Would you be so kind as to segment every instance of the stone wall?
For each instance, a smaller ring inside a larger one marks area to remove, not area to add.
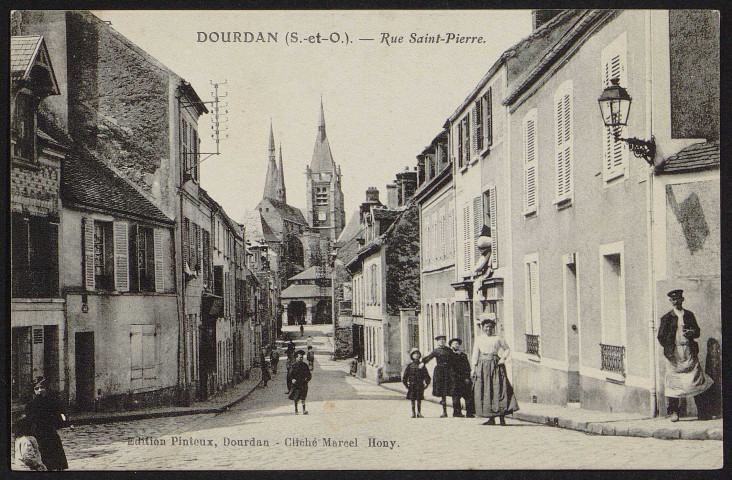
[[[161,166],[161,159],[169,156],[168,90],[170,73],[143,51],[113,31],[111,27],[92,15],[84,12],[67,12],[67,21],[69,130],[72,136],[101,159],[110,165],[144,191],[151,192],[154,174]]]

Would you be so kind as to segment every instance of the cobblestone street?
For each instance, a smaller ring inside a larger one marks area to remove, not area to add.
[[[673,441],[637,438],[596,436],[509,419],[509,427],[481,426],[481,419],[439,419],[440,406],[426,401],[423,406],[424,419],[411,419],[408,402],[399,394],[348,376],[346,362],[334,362],[319,354],[310,387],[307,416],[297,415],[286,395],[284,370],[280,370],[266,388],[259,388],[248,398],[225,413],[153,419],[110,424],[82,426],[61,432],[71,470],[136,469],[371,469],[527,469],[531,468],[562,469],[596,468],[605,469],[639,468],[688,469],[718,468],[722,466],[722,441]],[[131,439],[145,443],[166,443],[162,445],[130,445]],[[182,443],[199,443],[188,447]]]

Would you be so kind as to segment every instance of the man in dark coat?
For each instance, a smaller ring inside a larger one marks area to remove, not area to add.
[[[266,361],[265,355],[266,351],[266,347],[263,347],[260,352],[259,359],[261,370],[261,386],[266,388],[268,382],[271,378]]]
[[[461,405],[461,398],[465,399],[466,416],[470,418],[475,417],[475,409],[472,386],[470,361],[466,353],[461,351],[462,340],[459,338],[452,338],[449,343],[453,353],[451,360],[451,393],[453,401],[453,417],[463,417]]]
[[[295,407],[295,413],[298,414],[298,401],[302,401],[303,415],[308,415],[305,404],[308,392],[308,384],[312,377],[308,366],[303,360],[306,353],[302,350],[296,351],[296,360],[291,369],[288,381],[290,388],[289,398],[294,401]]]
[[[665,393],[668,400],[667,412],[673,422],[679,421],[680,405],[680,398],[694,397],[699,417],[707,419],[708,415],[705,410],[706,402],[702,394],[713,384],[713,380],[702,370],[698,359],[699,347],[696,339],[700,337],[700,329],[693,312],[683,309],[683,290],[673,290],[668,293],[669,300],[674,308],[662,317],[657,337],[666,358]]]
[[[422,364],[425,365],[434,358],[437,364],[433,372],[433,396],[441,398],[441,404],[443,408],[443,413],[440,418],[444,418],[448,417],[447,412],[446,397],[450,395],[451,385],[450,375],[451,375],[450,365],[453,352],[446,345],[446,336],[441,334],[434,337],[438,342],[438,346],[429,354],[422,359]]]
[[[48,470],[68,470],[68,464],[60,437],[56,430],[66,426],[66,417],[62,412],[59,402],[55,395],[47,391],[45,377],[38,377],[34,383],[34,396],[25,407],[25,414],[29,423],[33,425],[33,435],[37,441],[43,463]]]

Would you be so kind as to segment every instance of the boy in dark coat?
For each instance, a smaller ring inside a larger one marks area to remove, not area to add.
[[[437,363],[433,372],[434,379],[433,384],[433,396],[441,398],[440,404],[443,406],[443,412],[441,418],[447,418],[447,409],[446,398],[450,393],[451,388],[450,369],[450,365],[453,354],[452,350],[446,346],[446,336],[442,334],[435,337],[438,343],[437,348],[423,358],[422,363],[425,365],[434,358]]]
[[[466,416],[470,418],[475,417],[475,409],[472,386],[470,361],[466,353],[461,351],[462,340],[459,338],[452,338],[449,343],[453,353],[451,364],[451,393],[453,401],[453,417],[463,417],[461,409],[461,398],[465,399]]]
[[[412,413],[412,418],[423,418],[421,411],[421,402],[424,398],[424,390],[429,386],[431,379],[427,369],[420,365],[421,352],[414,347],[410,352],[410,357],[413,361],[406,368],[402,376],[402,380],[407,389],[407,393],[406,398],[411,401]]]
[[[303,350],[296,351],[296,360],[291,369],[288,381],[290,388],[289,398],[294,401],[295,407],[295,413],[298,414],[298,401],[302,401],[303,412],[303,416],[308,414],[305,403],[308,391],[308,383],[312,377],[309,367],[303,361],[305,354]]]

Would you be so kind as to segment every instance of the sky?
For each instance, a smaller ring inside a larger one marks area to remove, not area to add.
[[[220,154],[206,159],[201,166],[201,184],[234,220],[241,220],[245,210],[251,210],[261,201],[268,158],[269,131],[271,122],[278,151],[281,142],[288,204],[301,208],[307,207],[305,169],[311,162],[316,137],[321,97],[324,106],[326,129],[334,159],[341,169],[347,219],[365,198],[365,190],[372,185],[378,188],[385,203],[386,187],[404,167],[414,168],[417,156],[441,130],[444,124],[502,53],[532,31],[530,10],[422,11],[92,11],[103,20],[190,83],[204,101],[212,100],[211,82],[224,83],[222,110],[228,110],[226,138],[221,137]],[[446,37],[449,32],[462,37],[483,37],[483,43],[410,43],[410,34]],[[262,32],[264,40],[276,33],[278,42],[211,42],[211,32],[239,32],[242,40]],[[215,149],[210,137],[212,115],[203,115],[198,123],[204,153]],[[402,42],[382,43],[382,33],[395,40],[402,36]],[[310,43],[309,39],[320,32],[321,42]],[[291,41],[295,32],[299,41]]]

